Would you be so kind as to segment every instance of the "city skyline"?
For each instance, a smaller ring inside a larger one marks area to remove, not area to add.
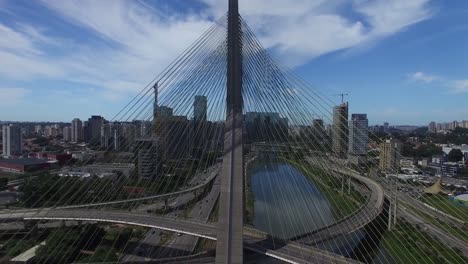
[[[437,0],[400,1],[405,15],[398,11],[398,4],[392,5],[383,1],[355,3],[349,6],[338,3],[318,4],[312,1],[299,1],[284,8],[284,1],[269,3],[270,10],[262,10],[263,1],[256,1],[255,5],[241,5],[241,11],[268,50],[337,104],[340,100],[332,94],[343,92],[349,93],[350,113],[367,113],[370,124],[380,124],[387,121],[393,124],[425,125],[431,121],[465,120],[468,112],[463,103],[467,92],[466,55],[463,51],[467,28],[458,23],[468,10],[468,5],[459,1],[444,3]],[[202,32],[226,9],[224,1],[203,0],[184,5],[181,1],[161,2],[109,2],[107,12],[101,12],[105,6],[94,2],[68,3],[57,1],[22,2],[12,1],[0,1],[0,30],[7,40],[0,45],[0,57],[14,67],[0,66],[2,100],[8,102],[0,107],[0,120],[19,121],[66,121],[78,116],[82,118],[96,114],[110,118],[139,90],[149,83],[154,76]],[[310,35],[326,41],[322,44],[296,36],[294,28],[300,31],[309,30]],[[262,23],[278,23],[273,21],[283,21],[283,25],[260,31]],[[319,21],[325,30],[318,31],[307,24]],[[143,34],[137,30],[134,23],[144,25]],[[394,14],[394,16],[382,17],[381,10]],[[341,43],[336,36],[342,34],[348,37]],[[299,38],[297,43],[288,41],[292,36]],[[20,106],[17,112],[7,111]],[[113,21],[113,27],[104,21]],[[440,53],[444,56],[430,56]],[[71,45],[58,45],[65,42]]]

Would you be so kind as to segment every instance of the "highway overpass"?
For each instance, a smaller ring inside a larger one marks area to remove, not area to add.
[[[211,173],[209,177],[201,183],[195,186],[178,191],[174,192],[156,195],[129,199],[113,201],[93,203],[56,207],[56,209],[69,209],[86,208],[112,205],[121,204],[140,201],[151,200],[164,200],[179,196],[185,194],[195,192],[200,189],[204,188],[208,184],[219,174],[220,167],[221,166],[217,165],[215,171]]]
[[[72,221],[86,221],[125,224],[153,228],[195,236],[212,240],[217,240],[217,229],[215,224],[209,224],[193,221],[159,216],[151,214],[135,213],[108,210],[58,209],[44,209],[40,210],[17,210],[9,212],[0,213],[0,222],[28,221],[40,221],[44,220],[49,221],[65,220]],[[282,241],[272,238],[265,233],[248,227],[244,227],[243,234],[244,248],[290,263],[358,263],[358,262],[330,252],[294,242]]]
[[[350,170],[333,169],[334,173],[349,176],[370,190],[370,196],[366,203],[355,213],[330,225],[292,239],[296,241],[290,241],[273,238],[265,233],[248,227],[244,227],[243,234],[244,248],[290,263],[349,263],[354,261],[339,255],[310,246],[341,235],[352,233],[366,225],[379,215],[383,209],[384,195],[382,187],[377,183]],[[38,220],[55,221],[59,220],[116,223],[148,227],[195,236],[212,240],[217,240],[217,229],[215,224],[208,224],[196,221],[184,220],[150,214],[105,210],[79,209],[84,208],[153,199],[164,199],[195,191],[206,186],[210,182],[220,173],[217,168],[205,181],[196,186],[172,193],[126,200],[52,208],[21,210],[6,210],[0,213],[0,222],[31,221]]]
[[[380,215],[384,207],[385,193],[381,185],[376,182],[353,171],[334,168],[332,172],[342,175],[348,176],[362,184],[370,191],[370,195],[365,205],[360,207],[360,209],[347,217],[340,220],[332,224],[302,235],[292,238],[292,240],[309,245],[313,245],[323,241],[331,239],[338,236],[352,233],[365,226]],[[318,165],[311,158],[307,158],[307,161],[314,165]]]

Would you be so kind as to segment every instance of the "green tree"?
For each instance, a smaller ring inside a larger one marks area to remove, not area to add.
[[[11,239],[6,242],[3,247],[6,252],[7,257],[8,256],[16,256],[29,249],[33,247],[34,245],[33,241],[32,241],[25,239]]]
[[[36,253],[36,257],[39,261],[39,263],[66,263],[71,262],[75,260],[79,254],[79,247],[75,246],[74,243],[81,234],[76,230],[69,230],[65,229],[60,229],[50,235],[46,240],[46,244],[39,247]]]
[[[4,177],[2,178],[0,178],[0,187],[5,187],[8,183],[8,178]]]
[[[45,245],[40,246],[36,255],[40,263],[68,263],[76,261],[80,254],[80,249],[89,250],[93,250],[101,241],[105,233],[104,230],[96,225],[85,225],[87,226],[76,228],[62,228],[53,233],[48,237],[47,237]]]
[[[465,168],[461,169],[460,174],[459,172],[460,176],[461,177],[468,177],[468,167],[463,167]]]
[[[31,142],[34,144],[37,144],[42,147],[45,146],[47,146],[49,143],[49,139],[44,137],[39,137],[35,139]]]
[[[459,149],[453,149],[449,152],[448,157],[448,161],[453,162],[458,162],[463,160],[463,154],[461,150]]]
[[[107,262],[117,262],[118,260],[117,251],[113,248],[108,246],[102,245],[98,247],[97,247],[94,254],[92,256],[88,256],[79,260],[78,262],[81,263],[86,263]]]
[[[133,229],[128,227],[124,229],[118,234],[117,240],[115,242],[115,247],[119,249],[123,249],[126,246],[132,235]]]

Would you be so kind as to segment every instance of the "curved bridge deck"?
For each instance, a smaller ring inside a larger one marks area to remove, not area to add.
[[[98,210],[56,209],[45,209],[43,210],[20,210],[0,214],[0,222],[5,222],[35,220],[47,220],[45,221],[62,220],[87,221],[126,224],[154,228],[191,235],[212,240],[217,240],[216,229],[216,225],[153,215],[149,214]],[[358,262],[330,252],[294,242],[283,241],[283,243],[275,239],[260,231],[245,226],[243,231],[244,243],[244,248],[290,263],[358,263]]]
[[[339,174],[346,175],[363,184],[371,193],[369,198],[366,204],[353,214],[333,224],[294,238],[293,240],[304,244],[313,245],[323,241],[328,240],[341,235],[352,233],[368,224],[377,217],[382,212],[384,205],[384,191],[381,185],[374,181],[355,172],[347,170],[337,169],[333,169],[334,172]],[[309,157],[308,162],[313,163],[313,161]]]

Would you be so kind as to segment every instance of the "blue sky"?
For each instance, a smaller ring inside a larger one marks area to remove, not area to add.
[[[431,121],[468,120],[468,16],[468,1],[462,0],[439,1],[435,0],[240,0],[240,11],[262,43],[278,61],[285,63],[314,87],[338,103],[341,98],[331,95],[342,92],[349,93],[350,113],[368,113],[370,125],[387,122],[394,124],[425,124]],[[91,0],[70,1],[54,0],[0,0],[0,120],[43,121],[68,121],[75,117],[84,119],[93,114],[100,114],[110,119],[140,90],[208,27],[214,19],[222,15],[226,9],[226,0],[95,1]]]

